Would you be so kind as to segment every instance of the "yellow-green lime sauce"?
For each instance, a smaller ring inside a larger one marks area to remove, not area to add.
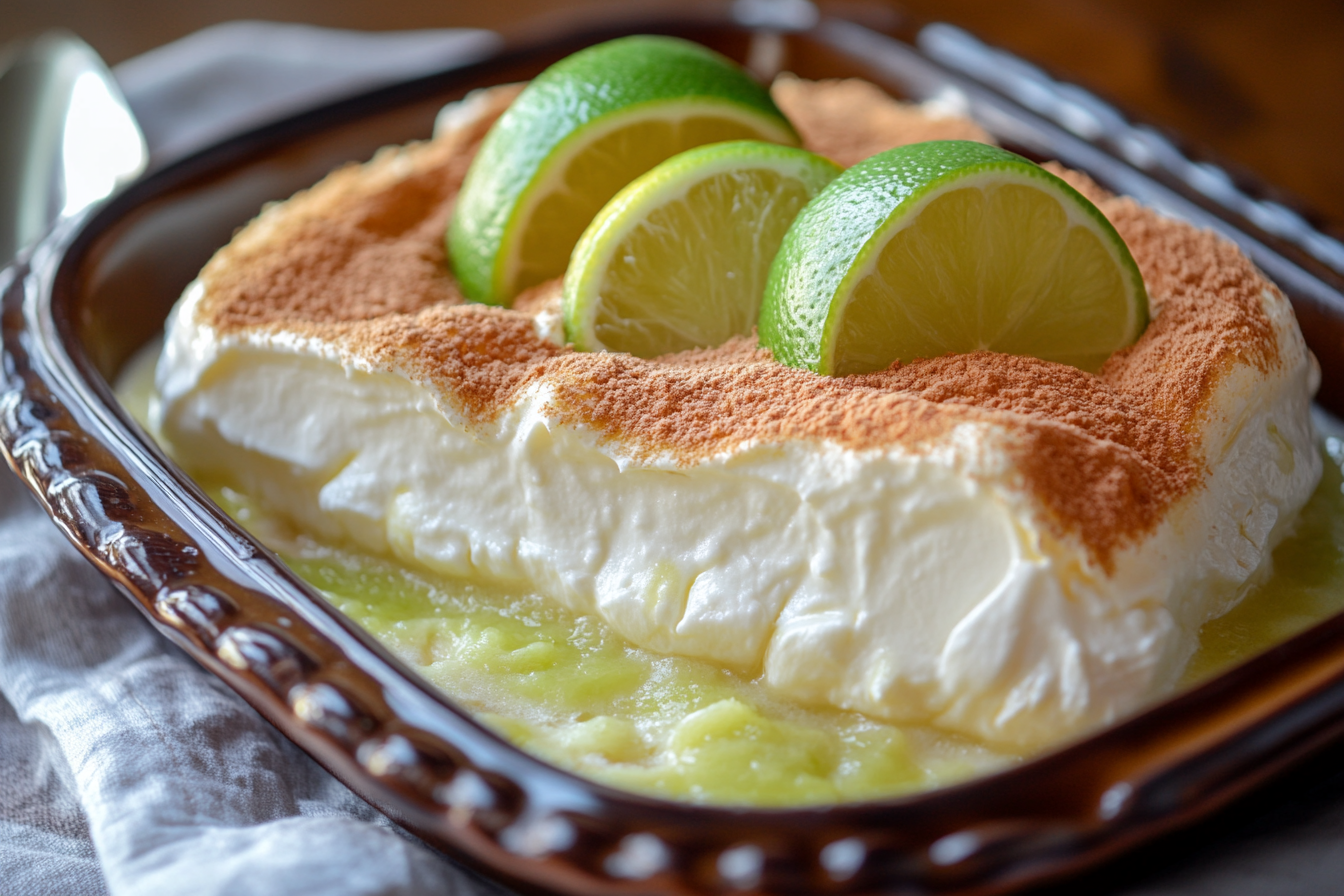
[[[1272,573],[1249,591],[1246,597],[1228,613],[1205,624],[1200,633],[1200,646],[1187,666],[1181,684],[1195,684],[1237,663],[1254,656],[1344,609],[1344,472],[1344,440],[1333,436],[1323,439],[1324,469],[1321,481],[1300,514],[1291,534],[1272,551]]]
[[[862,799],[905,792],[971,774],[995,758],[968,744],[919,742],[916,734],[851,713],[805,710],[771,698],[760,685],[701,661],[655,654],[632,646],[593,616],[577,616],[537,596],[413,574],[387,561],[311,545],[300,553],[281,554],[286,563],[411,667],[515,743],[563,767],[619,787],[693,801],[779,805]]]
[[[872,799],[940,786],[1003,766],[1019,759],[933,729],[885,724],[856,713],[801,707],[775,697],[762,684],[702,661],[657,654],[631,645],[595,617],[576,615],[538,595],[409,570],[394,560],[319,542],[260,510],[251,499],[218,483],[201,483],[223,508],[278,553],[293,570],[432,684],[514,743],[564,768],[616,787],[693,802],[778,806]],[[1273,570],[1234,610],[1203,627],[1200,648],[1185,671],[1184,684],[1197,682],[1344,609],[1344,444],[1333,438],[1325,441],[1326,473],[1291,534],[1273,553]],[[143,421],[150,396],[154,353],[147,351],[126,371],[118,390],[127,409]]]

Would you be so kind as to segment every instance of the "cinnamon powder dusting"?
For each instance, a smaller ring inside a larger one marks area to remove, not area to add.
[[[916,105],[894,102],[874,84],[858,79],[808,81],[789,75],[781,75],[771,86],[771,97],[794,125],[808,149],[847,167],[894,146],[932,140],[970,140],[993,144],[993,138],[976,123],[965,117],[949,115],[931,115]]]
[[[778,365],[748,337],[715,348],[648,360],[612,353],[578,353],[541,338],[529,313],[466,303],[446,266],[442,239],[458,188],[479,142],[518,89],[509,86],[477,98],[482,115],[429,143],[383,152],[367,165],[339,170],[312,189],[264,213],[207,264],[198,319],[222,332],[283,330],[325,340],[377,367],[396,369],[453,402],[468,420],[480,423],[496,418],[530,384],[543,380],[551,389],[551,412],[559,421],[591,429],[637,456],[668,455],[687,465],[750,442],[827,441],[855,450],[896,446],[923,451],[962,423],[984,422],[1004,431],[1017,469],[1058,536],[1076,536],[1107,569],[1114,551],[1157,525],[1172,502],[1201,484],[1197,426],[1222,375],[1240,363],[1268,372],[1279,364],[1277,336],[1261,304],[1261,292],[1274,289],[1233,245],[1107,193],[1082,175],[1051,167],[1097,204],[1126,241],[1147,285],[1153,321],[1136,344],[1110,358],[1098,376],[1043,360],[984,352],[922,360],[877,373],[832,379]],[[858,82],[811,84],[794,80],[775,85],[775,98],[797,124],[808,148],[838,158],[929,138],[929,119]],[[530,310],[554,308],[559,282],[539,286],[523,303]],[[844,121],[880,123],[845,132]]]

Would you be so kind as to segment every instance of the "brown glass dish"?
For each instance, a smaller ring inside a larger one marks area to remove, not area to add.
[[[0,381],[0,447],[68,536],[170,637],[364,798],[431,842],[494,876],[529,889],[571,894],[759,891],[773,893],[1000,892],[1088,865],[1218,807],[1344,733],[1344,617],[1329,620],[1221,676],[1094,735],[996,775],[899,800],[791,810],[741,810],[672,804],[613,790],[550,767],[478,725],[329,605],[211,503],[120,409],[108,384],[132,352],[159,331],[167,311],[207,258],[266,201],[286,197],[342,162],[367,158],[378,146],[426,136],[438,107],[476,87],[524,79],[585,44],[630,32],[671,32],[705,43],[766,72],[785,67],[804,77],[863,76],[914,100],[941,94],[966,108],[1011,148],[1087,171],[1104,185],[1233,237],[1290,296],[1324,371],[1323,404],[1344,411],[1344,248],[1214,167],[1192,162],[1164,137],[1130,123],[1108,106],[944,25],[895,36],[846,19],[812,16],[808,4],[739,3],[687,19],[653,22],[508,49],[486,62],[370,93],[249,133],[149,176],[91,215],[62,223],[28,258],[3,273],[3,377]]]

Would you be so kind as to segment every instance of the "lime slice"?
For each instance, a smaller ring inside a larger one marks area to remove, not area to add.
[[[1066,183],[1019,156],[991,146],[965,141],[936,141],[890,149],[858,164],[831,183],[795,220],[772,267],[759,322],[760,341],[782,363],[834,376],[881,370],[898,361],[983,350],[1031,356],[1096,371],[1112,353],[1136,340],[1148,322],[1147,298],[1140,273],[1122,239],[1099,210]]]
[[[755,139],[796,146],[798,135],[761,86],[732,61],[696,44],[668,37],[634,36],[590,47],[555,64],[529,84],[489,132],[465,179],[447,235],[448,257],[466,295],[473,300],[507,305],[521,290],[564,274],[573,247],[592,218],[623,186],[669,157],[692,147],[728,140]]]
[[[803,150],[753,141],[737,141],[700,147],[675,156],[630,183],[599,212],[578,242],[564,280],[563,310],[566,338],[580,349],[621,351],[647,358],[698,347],[719,345],[734,335],[748,335],[756,323],[769,267],[795,216],[842,170],[831,161]]]

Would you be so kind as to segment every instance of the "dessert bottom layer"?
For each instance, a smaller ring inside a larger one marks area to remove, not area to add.
[[[673,799],[712,804],[782,806],[876,799],[948,785],[1029,757],[997,751],[974,740],[919,726],[885,724],[857,713],[799,706],[774,696],[763,684],[704,661],[657,654],[631,645],[596,617],[576,615],[535,594],[410,570],[392,560],[323,544],[260,510],[246,495],[206,483],[218,503],[278,552],[291,568],[422,676],[517,745],[558,766],[615,787]],[[1189,685],[1243,660],[1344,608],[1344,477],[1337,459],[1325,461],[1325,474],[1293,531],[1273,552],[1273,572],[1231,612],[1205,625],[1183,681]]]

